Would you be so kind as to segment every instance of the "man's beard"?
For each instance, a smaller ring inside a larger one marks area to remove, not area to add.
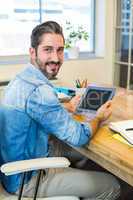
[[[61,66],[61,62],[57,61],[59,62],[52,61],[48,61],[50,62],[42,63],[37,57],[35,61],[37,65],[37,66],[42,73],[49,79],[55,79],[56,75],[57,75],[58,71],[54,74],[55,73],[51,74],[53,73],[48,73],[46,69],[47,66],[51,64],[57,65]],[[42,67],[43,65],[43,69]]]

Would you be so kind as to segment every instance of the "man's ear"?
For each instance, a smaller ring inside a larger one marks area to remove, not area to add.
[[[35,48],[30,47],[29,49],[29,53],[32,60],[35,60],[36,56],[36,53]]]

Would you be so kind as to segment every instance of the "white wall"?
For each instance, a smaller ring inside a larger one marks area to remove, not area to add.
[[[81,60],[77,60],[69,61],[64,62],[64,63],[61,69],[60,70],[58,77],[62,80],[66,82],[68,82],[69,81],[73,86],[74,80],[78,79],[76,78],[83,79],[87,78],[88,80],[88,82],[107,83],[110,83],[109,78],[104,74],[108,74],[105,71],[105,59],[102,58],[100,59]]]
[[[115,0],[104,0],[105,2],[105,19],[103,23],[105,22],[105,42],[101,43],[105,47],[103,52],[103,57],[98,57],[94,59],[93,58],[84,60],[71,60],[65,61],[62,67],[58,76],[58,77],[66,82],[69,82],[73,84],[73,80],[77,79],[78,78],[87,78],[89,82],[103,83],[108,84],[113,84],[113,53],[114,33],[113,35],[114,29],[114,13],[115,9],[114,8],[114,4]],[[7,66],[1,67],[0,65],[0,81],[5,79],[9,79],[13,77],[23,66],[23,65],[16,65],[12,66]],[[99,25],[99,16],[96,20],[96,28],[97,36],[96,40],[97,40],[96,46],[100,46],[99,45],[98,41],[100,32],[100,27],[104,27],[103,24]],[[98,4],[100,4],[102,0],[97,0]],[[98,10],[98,11],[102,16],[102,11]],[[97,6],[97,10],[100,7],[98,6]],[[101,41],[103,37],[100,37]]]
[[[23,70],[21,69],[25,66],[23,65],[15,65],[11,66],[13,65],[8,66],[6,65],[2,65],[4,66],[0,66],[0,82],[8,81],[12,79],[20,70]]]

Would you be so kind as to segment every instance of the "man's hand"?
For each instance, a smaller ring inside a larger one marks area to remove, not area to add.
[[[101,122],[107,119],[108,119],[112,112],[112,102],[111,100],[109,101],[104,104],[98,109],[96,117],[93,119],[92,120],[90,123],[92,128],[92,135],[94,136],[98,129]]]
[[[75,112],[78,104],[79,104],[79,103],[81,96],[80,95],[76,95],[76,96],[72,98],[69,102],[65,103],[64,102],[64,107],[70,112]]]
[[[112,101],[110,101],[112,100],[108,101],[99,108],[97,112],[96,117],[97,118],[101,121],[107,120],[111,114],[112,112]]]

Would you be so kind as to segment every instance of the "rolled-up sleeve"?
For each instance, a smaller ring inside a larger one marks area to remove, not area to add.
[[[45,133],[49,134],[49,133],[53,134],[60,139],[67,142],[68,143],[75,146],[81,146],[89,142],[89,141],[91,137],[91,133],[92,131],[90,125],[87,123],[80,123],[74,120],[64,107],[61,105],[52,87],[47,85],[42,85],[37,88],[32,92],[27,101],[26,110],[29,116],[43,127]]]

